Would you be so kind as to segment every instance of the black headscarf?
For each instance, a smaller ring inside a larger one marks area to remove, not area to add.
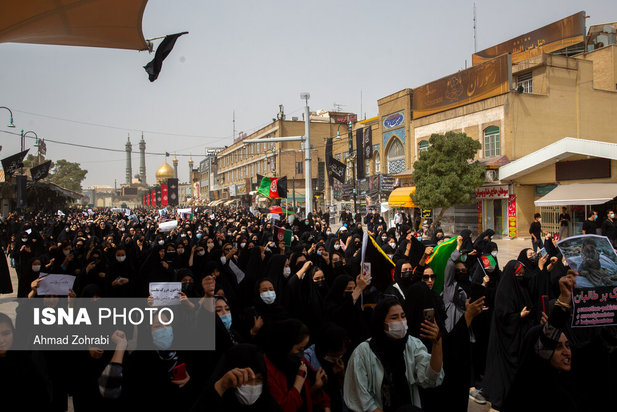
[[[294,345],[298,344],[309,335],[308,328],[300,321],[296,319],[288,319],[276,323],[269,331],[270,338],[269,340],[270,344],[266,346],[265,351],[267,357],[274,365],[278,369],[286,376],[288,387],[293,386],[297,372],[299,368],[301,359],[298,357],[294,357],[289,354]]]

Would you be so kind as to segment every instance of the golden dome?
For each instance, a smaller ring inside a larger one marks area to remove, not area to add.
[[[174,176],[174,171],[172,167],[165,161],[161,167],[156,171],[156,181],[159,183],[163,183],[169,178],[173,178]]]

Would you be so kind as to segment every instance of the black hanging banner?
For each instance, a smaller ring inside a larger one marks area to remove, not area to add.
[[[363,129],[357,129],[356,132],[356,178],[359,180],[365,178],[364,157],[363,152],[364,154],[363,141]]]
[[[40,180],[48,176],[50,167],[51,165],[51,160],[45,162],[30,169],[31,176],[33,181],[35,182]]]
[[[373,127],[369,126],[365,128],[364,129],[364,159],[370,159],[372,156],[372,128]],[[364,171],[367,172],[369,171]]]
[[[29,149],[10,156],[1,160],[2,166],[4,170],[5,177],[9,177],[15,173],[19,168],[23,167],[23,161],[25,157],[29,150]]]
[[[22,209],[27,206],[26,193],[27,195],[26,189],[27,177],[24,175],[18,175],[15,177],[16,187],[17,208]]]
[[[169,178],[167,182],[168,186],[168,204],[171,206],[176,206],[179,204],[178,195],[178,179],[176,178]]]
[[[331,170],[331,160],[333,157],[332,152],[333,146],[333,142],[332,138],[328,138],[326,142],[325,155],[326,163],[326,167],[329,185],[332,186],[333,182],[333,176]]]

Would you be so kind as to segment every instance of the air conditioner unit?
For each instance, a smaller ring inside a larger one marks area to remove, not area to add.
[[[498,172],[497,170],[489,169],[491,170],[486,170],[485,175],[485,181],[488,182],[494,182],[498,180]]]

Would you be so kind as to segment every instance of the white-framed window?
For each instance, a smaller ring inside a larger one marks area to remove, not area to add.
[[[341,158],[341,154],[339,154],[341,153],[337,154],[334,156],[336,160],[339,160],[340,162]]]
[[[423,140],[419,142],[418,147],[418,153],[427,151],[429,147],[429,143],[428,140]]]
[[[523,93],[533,93],[533,81],[532,72],[526,72],[528,73],[524,73],[517,76],[517,86],[516,88],[522,87]]]
[[[484,131],[484,157],[499,156],[500,154],[500,132],[499,127],[493,126],[488,126]]]

